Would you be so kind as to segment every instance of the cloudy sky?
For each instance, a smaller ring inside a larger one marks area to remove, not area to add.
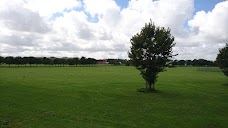
[[[127,52],[130,47],[130,39],[134,34],[138,33],[145,24],[151,20],[158,26],[168,27],[171,28],[171,32],[175,39],[176,46],[174,48],[174,53],[179,54],[174,59],[197,59],[202,58],[204,59],[215,60],[219,48],[223,47],[228,41],[228,0],[9,0],[0,0],[0,56],[34,56],[41,57],[45,56],[66,57],[79,57],[84,56],[98,59],[109,58],[120,58],[127,59]]]

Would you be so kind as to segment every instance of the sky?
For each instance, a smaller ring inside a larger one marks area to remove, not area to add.
[[[220,48],[224,47],[228,40],[228,0],[9,0],[0,0],[0,56],[20,56],[51,57],[92,57],[98,59],[117,58],[124,59],[128,59],[128,52],[130,48],[130,38],[139,32],[143,26],[151,20],[156,24],[154,25],[172,29],[171,33],[175,38],[176,45],[173,49],[173,53],[178,55],[173,59],[200,59],[215,60]]]

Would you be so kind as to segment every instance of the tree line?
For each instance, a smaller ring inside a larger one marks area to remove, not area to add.
[[[88,58],[84,57],[78,58],[79,57],[70,58],[64,57],[60,58],[54,57],[32,57],[34,56],[26,57],[19,57],[21,56],[15,57],[10,56],[4,57],[0,56],[0,65],[5,64],[6,64],[10,67],[12,65],[20,66],[23,65],[26,67],[27,66],[37,66],[41,65],[48,66],[57,66],[62,67],[67,65],[69,66],[88,65],[93,65],[97,64],[98,61],[100,61],[93,58]],[[193,60],[174,60],[170,61],[168,66],[172,67],[179,66],[217,66],[217,64],[213,61],[211,61],[203,59],[195,59]],[[104,61],[104,64],[117,65],[124,65],[128,66],[132,65],[130,61],[126,59],[108,59],[104,60],[101,60]]]
[[[195,59],[193,60],[174,60],[170,62],[170,66],[201,66],[199,67],[205,66],[209,66],[209,67],[213,66],[217,66],[216,62],[203,59]]]
[[[19,57],[21,56],[16,57],[10,56],[4,57],[0,56],[0,65],[4,65],[3,64],[10,66],[9,67],[13,65],[15,66],[15,65],[19,67],[20,66],[41,66],[41,65],[46,66],[54,66],[63,67],[67,65],[68,66],[72,66],[85,65],[89,66],[97,64],[98,61],[102,61],[103,62],[102,64],[120,65],[125,64],[128,62],[127,60],[123,59],[114,59],[98,60],[94,59],[96,58],[92,58],[80,57],[82,58],[76,57],[72,58],[64,57],[60,58],[54,57],[32,57],[34,56],[26,57]]]

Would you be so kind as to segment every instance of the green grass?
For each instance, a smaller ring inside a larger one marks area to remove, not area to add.
[[[197,68],[198,71],[211,72],[221,72],[222,70],[220,68],[216,67],[201,67]]]
[[[44,128],[48,127],[71,128],[79,127],[86,128],[105,128],[109,127],[122,128],[128,127],[143,128],[159,127],[164,128],[175,128],[179,127],[184,128],[224,128],[228,126],[228,78],[224,76],[221,72],[210,72],[200,71],[193,67],[187,68],[171,68],[160,74],[156,86],[160,93],[141,93],[136,90],[145,86],[145,83],[135,68],[122,66],[100,66],[98,67],[57,67],[50,68],[46,67],[22,68],[0,68],[0,127],[5,128]]]

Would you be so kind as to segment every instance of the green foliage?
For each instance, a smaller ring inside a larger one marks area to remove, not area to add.
[[[161,91],[158,93],[140,93],[136,91],[144,82],[142,78],[136,74],[140,73],[131,66],[98,66],[96,67],[65,67],[48,68],[35,67],[21,68],[0,68],[0,127],[3,128],[91,128],[164,128],[168,127],[173,128],[226,128],[228,125],[228,100],[227,89],[228,79],[220,72],[203,72],[197,71],[197,68],[168,68],[167,71],[159,74],[158,82],[156,83]]]
[[[130,50],[129,55],[130,60],[136,68],[140,71],[142,76],[146,82],[147,88],[149,85],[149,90],[155,90],[154,85],[157,79],[158,73],[164,71],[164,69],[166,65],[174,55],[172,55],[172,47],[176,44],[172,42],[174,42],[174,38],[170,33],[170,28],[166,29],[163,27],[156,27],[152,21],[151,21],[147,24],[144,25],[146,26],[142,28],[141,32],[133,36],[130,41],[132,45]]]
[[[227,45],[223,48],[219,50],[219,54],[217,56],[216,61],[218,65],[222,70],[225,75],[228,76],[228,44],[225,44]]]
[[[4,59],[5,63],[9,65],[9,66],[14,63],[14,58],[10,56],[9,56]]]
[[[63,58],[49,57],[32,57],[34,56],[26,57],[19,57],[21,56],[15,57],[8,56],[6,57],[1,57],[0,55],[0,64],[8,64],[10,66],[12,64],[17,65],[17,67],[21,67],[19,66],[22,65],[26,66],[26,64],[30,64],[30,67],[35,64],[37,68],[38,66],[39,65],[45,65],[45,66],[49,65],[49,67],[54,65],[55,66],[59,66],[64,67],[64,65],[72,66],[76,66],[80,64],[83,65],[93,65],[97,63],[97,60],[93,58],[89,58],[83,57],[80,59],[77,57],[73,58],[61,57]]]

